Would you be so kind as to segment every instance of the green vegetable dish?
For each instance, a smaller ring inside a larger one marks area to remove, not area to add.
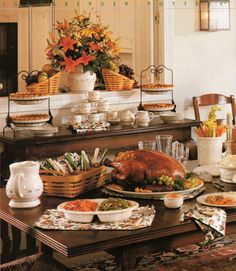
[[[127,200],[119,198],[109,198],[105,200],[100,204],[100,205],[98,209],[99,211],[103,211],[118,210],[126,209],[132,206],[131,202]]]

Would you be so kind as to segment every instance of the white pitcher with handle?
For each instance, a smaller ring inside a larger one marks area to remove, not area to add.
[[[9,166],[10,170],[10,177],[7,183],[6,188],[6,192],[7,196],[11,199],[8,206],[15,208],[31,208],[39,205],[40,203],[39,197],[40,197],[43,191],[43,183],[40,177],[39,172],[39,168],[40,166],[38,162],[30,161],[25,161],[19,162],[14,163]]]

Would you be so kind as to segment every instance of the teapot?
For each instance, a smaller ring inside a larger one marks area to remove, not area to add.
[[[144,111],[138,111],[136,116],[136,120],[135,118],[137,125],[142,126],[148,126],[149,122],[154,118],[154,114],[152,112]]]
[[[121,114],[121,120],[122,124],[127,125],[133,124],[133,123],[135,119],[135,115],[129,110],[126,111]]]
[[[39,168],[40,166],[38,162],[30,161],[25,161],[21,162],[17,162],[9,165],[10,171],[10,177],[7,183],[6,188],[6,192],[7,196],[11,199],[8,206],[15,208],[31,208],[39,205],[40,203],[39,197],[40,197],[43,191],[43,183],[40,177],[39,172]]]

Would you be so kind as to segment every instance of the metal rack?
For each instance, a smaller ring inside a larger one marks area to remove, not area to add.
[[[12,126],[13,122],[11,120],[11,102],[14,102],[14,99],[11,99],[11,92],[9,92],[8,99],[8,110],[6,120],[6,124],[4,128],[3,129],[3,135],[5,135],[5,131],[8,127],[9,128],[13,131],[14,135],[14,139],[15,137],[15,130]],[[53,121],[53,117],[51,113],[50,104],[50,97],[44,97],[46,98],[42,100],[42,102],[47,100],[48,107],[47,111],[48,110],[49,119],[50,120],[46,121],[44,125],[47,123],[53,125],[52,119]],[[19,76],[21,74],[22,79],[25,79],[25,73],[29,74],[28,73],[27,71],[21,71],[15,76]],[[34,99],[33,99],[29,101],[34,101]],[[36,97],[35,100],[38,100]]]
[[[173,70],[169,68],[168,68],[164,65],[160,64],[162,65],[155,66],[157,65],[151,65],[147,68],[141,72],[140,79],[140,103],[138,107],[138,110],[144,110],[143,101],[143,93],[156,94],[162,94],[167,92],[171,92],[171,102],[174,106],[175,107],[169,111],[171,111],[175,112],[176,110],[176,106],[174,101],[173,92],[173,87],[169,88],[165,89],[166,88],[160,89],[156,88],[150,89],[144,88],[144,77],[145,73],[149,73],[150,77],[150,83],[154,85],[155,82],[159,82],[161,74],[166,70],[169,72],[170,72],[171,78],[170,86],[171,85],[173,86]]]

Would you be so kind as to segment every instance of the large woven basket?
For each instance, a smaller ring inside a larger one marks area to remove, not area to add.
[[[59,92],[59,88],[61,76],[61,72],[57,72],[57,73],[45,80],[39,83],[34,83],[26,87],[28,91],[32,93],[47,94],[53,95],[54,94],[58,94]]]
[[[102,72],[103,77],[106,89],[107,90],[112,90],[110,91],[117,90],[122,90],[123,88],[124,83],[123,76],[118,73],[115,72],[108,69],[103,69]]]
[[[127,77],[123,76],[123,89],[125,90],[129,90],[133,89],[134,81],[135,80],[132,80]]]
[[[44,185],[44,194],[50,196],[56,196],[69,198],[73,198],[81,194],[89,191],[99,187],[103,184],[106,178],[106,166],[100,166],[102,167],[92,169],[88,171],[82,173],[78,175],[60,176],[45,175],[43,174],[40,175]],[[45,171],[40,171],[41,173]]]

